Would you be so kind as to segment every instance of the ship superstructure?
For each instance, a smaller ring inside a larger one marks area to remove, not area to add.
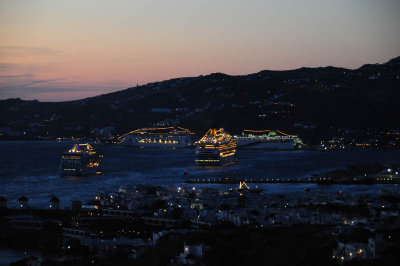
[[[294,150],[301,149],[303,145],[302,140],[296,135],[292,135],[284,133],[278,130],[244,130],[241,135],[235,136],[238,142],[238,147],[245,147],[249,149],[284,150]]]
[[[196,143],[195,162],[197,166],[223,166],[235,162],[236,146],[236,140],[229,134],[222,129],[216,129],[212,128]]]
[[[78,176],[91,174],[97,172],[98,170],[103,156],[96,152],[90,144],[86,143],[84,144],[76,144],[68,151],[63,153],[61,160],[60,167],[60,172],[62,176]]]
[[[188,147],[193,145],[192,137],[194,133],[187,129],[180,127],[166,127],[164,128],[143,128],[136,130],[130,132],[120,137],[120,140],[122,144],[127,146],[146,147]]]

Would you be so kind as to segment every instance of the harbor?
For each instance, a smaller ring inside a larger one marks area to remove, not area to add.
[[[145,149],[115,145],[93,145],[95,149],[104,156],[101,165],[101,173],[94,175],[75,178],[69,177],[60,178],[60,158],[62,154],[73,146],[73,142],[65,141],[45,141],[41,142],[0,142],[0,155],[3,159],[0,163],[0,189],[1,195],[9,199],[11,205],[17,205],[17,198],[23,195],[29,198],[32,205],[46,206],[51,195],[55,195],[61,200],[61,205],[68,204],[74,199],[84,201],[91,198],[99,191],[117,190],[121,186],[127,186],[139,184],[150,184],[163,186],[182,185],[187,181],[196,180],[204,181],[204,186],[221,186],[217,183],[205,184],[210,180],[228,177],[237,184],[247,179],[246,183],[273,178],[282,180],[293,179],[307,179],[316,174],[320,174],[337,169],[344,169],[347,164],[353,164],[372,163],[379,160],[382,164],[393,164],[400,160],[399,154],[395,152],[379,151],[339,151],[325,152],[296,150],[292,151],[241,150],[236,153],[237,163],[226,167],[206,168],[199,168],[194,165],[195,158],[193,149]],[[292,186],[297,184],[283,183],[278,187],[271,187],[265,188],[279,193],[292,190]],[[366,186],[369,194],[375,192],[374,186]],[[18,187],[19,196],[15,195],[15,187]],[[186,169],[188,174],[183,174]]]
[[[321,266],[398,266],[400,261],[400,48],[398,29],[400,22],[400,1],[195,1],[90,1],[1,1],[0,92],[0,266],[129,266],[225,266]]]
[[[262,178],[258,179],[246,178],[233,179],[229,178],[203,178],[193,179],[185,181],[185,183],[194,184],[237,184],[241,182],[260,184],[307,184],[330,185],[363,185],[386,184],[400,184],[400,177],[392,178],[382,178],[368,179],[357,179],[355,178],[350,180],[344,179],[318,178]]]

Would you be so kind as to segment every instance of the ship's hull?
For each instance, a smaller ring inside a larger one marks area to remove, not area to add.
[[[99,171],[100,165],[100,159],[96,156],[76,156],[63,155],[60,165],[60,176],[81,176],[90,175],[95,173]]]
[[[69,166],[71,165],[61,165],[60,168],[60,175],[63,176],[85,176],[89,175],[94,174],[99,171],[99,167],[92,167],[90,168],[85,166],[73,167]]]
[[[283,142],[265,141],[267,142],[263,142],[252,144],[250,144],[246,146],[241,146],[244,147],[247,149],[252,149],[271,150],[295,150],[299,149],[299,146],[294,142]]]
[[[192,144],[186,143],[149,143],[131,142],[124,142],[123,144],[124,146],[133,147],[142,147],[161,148],[187,148],[192,146]]]
[[[210,144],[208,143],[204,144],[200,144],[196,147],[195,158],[195,166],[225,166],[236,162],[236,156],[235,158],[236,150],[236,142],[233,140],[222,144]]]
[[[222,157],[217,155],[196,154],[195,161],[195,165],[199,167],[219,167],[226,166],[232,164],[236,162],[236,158],[234,155],[226,157]]]
[[[169,137],[161,136],[136,136],[128,135],[123,139],[121,143],[126,146],[137,147],[141,147],[164,148],[184,148],[189,147],[193,145],[191,138],[187,136],[167,136]]]

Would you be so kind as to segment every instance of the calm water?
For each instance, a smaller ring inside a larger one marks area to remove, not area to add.
[[[72,142],[0,142],[0,194],[6,197],[9,201],[8,205],[15,206],[18,198],[22,195],[27,196],[31,205],[45,206],[53,194],[61,199],[61,205],[70,206],[71,200],[80,200],[84,201],[95,196],[100,191],[115,191],[122,185],[152,184],[157,185],[183,185],[185,179],[197,178],[232,177],[250,178],[293,177],[307,177],[312,174],[333,169],[344,168],[346,164],[378,162],[383,163],[400,163],[400,152],[364,151],[329,152],[305,151],[269,151],[239,150],[237,155],[238,163],[232,166],[219,169],[198,169],[194,167],[194,149],[146,149],[107,145],[94,145],[95,149],[104,154],[103,173],[99,175],[77,178],[60,178],[58,171],[59,163],[61,154],[72,146]],[[262,184],[263,188],[267,191],[276,192],[293,192],[305,189],[303,184]],[[380,186],[335,186],[335,188],[329,187],[317,187],[321,190],[343,189],[360,193],[377,191]],[[189,171],[189,176],[182,175],[185,169]]]

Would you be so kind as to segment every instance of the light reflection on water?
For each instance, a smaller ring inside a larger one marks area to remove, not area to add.
[[[400,152],[370,151],[326,152],[302,151],[269,151],[239,150],[237,154],[238,164],[223,168],[200,169],[193,166],[194,158],[194,149],[142,149],[108,145],[94,145],[94,148],[104,154],[102,174],[78,178],[61,178],[58,174],[59,161],[61,154],[72,146],[72,142],[0,142],[0,195],[5,196],[9,201],[9,205],[15,206],[19,196],[24,195],[28,197],[31,205],[39,206],[46,206],[52,195],[59,197],[63,206],[70,206],[71,200],[86,200],[92,198],[100,191],[115,191],[121,186],[126,185],[149,184],[167,186],[175,185],[185,186],[184,180],[195,178],[271,178],[308,177],[313,174],[344,167],[348,164],[377,162],[384,163],[400,163]],[[308,185],[313,190],[328,192],[341,190],[356,193],[375,193],[381,188],[387,188],[389,185],[369,186],[362,185],[352,186],[326,186]],[[266,193],[293,193],[304,190],[305,184],[260,184]],[[222,187],[227,188],[233,185],[214,185],[195,185],[199,186]],[[188,170],[189,175],[183,176],[183,170]]]

